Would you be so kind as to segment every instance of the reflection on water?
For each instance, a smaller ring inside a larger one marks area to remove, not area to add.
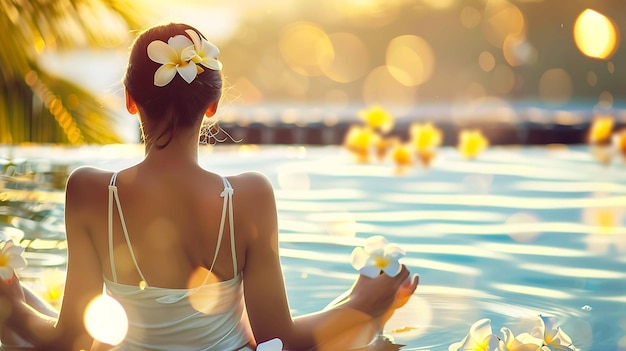
[[[555,315],[580,349],[593,351],[626,350],[626,164],[620,161],[607,166],[595,161],[586,146],[551,149],[542,147],[514,148],[490,148],[473,161],[462,159],[455,150],[444,148],[428,170],[417,167],[400,176],[395,175],[391,163],[356,164],[340,147],[295,148],[291,147],[240,148],[221,146],[201,150],[201,163],[207,168],[226,175],[251,170],[266,173],[275,185],[280,224],[281,254],[290,302],[295,314],[304,314],[321,308],[350,286],[355,274],[350,264],[350,252],[370,235],[384,234],[389,241],[401,244],[408,251],[404,262],[420,275],[421,284],[414,299],[393,317],[387,330],[405,350],[448,350],[448,345],[463,338],[472,322],[489,317],[494,325],[516,329],[527,317],[542,314]],[[128,166],[141,158],[141,149],[132,146],[102,148],[62,149],[21,148],[13,150],[14,157],[32,161],[31,168],[44,172],[57,163],[73,167],[86,163],[113,170]],[[49,244],[62,235],[62,190],[54,190],[35,195],[47,202],[36,209],[25,200],[17,207],[40,217],[14,221],[2,225],[2,235],[24,236],[36,246],[36,236],[41,236]],[[30,254],[31,267],[22,273],[34,283],[44,268],[63,265],[64,247],[60,241]],[[2,207],[6,211],[7,197],[15,196],[15,189],[3,189]],[[3,188],[10,188],[11,182],[4,178]]]

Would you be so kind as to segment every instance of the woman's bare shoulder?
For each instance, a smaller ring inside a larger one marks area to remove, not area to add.
[[[259,172],[246,172],[233,176],[227,177],[237,195],[241,195],[246,197],[251,196],[259,199],[267,198],[273,200],[273,187],[269,178],[265,175]]]
[[[108,183],[111,177],[112,172],[93,167],[85,166],[81,166],[71,172],[68,178],[66,186],[66,197],[79,203],[81,199],[91,197],[91,199],[98,197],[98,194],[102,192],[106,193]]]

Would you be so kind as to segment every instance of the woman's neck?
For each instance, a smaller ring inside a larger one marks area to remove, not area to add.
[[[160,143],[149,139],[146,141],[145,150],[145,162],[152,163],[164,163],[170,166],[177,165],[181,166],[186,164],[191,165],[198,165],[198,153],[199,149],[198,142],[198,133],[192,128],[184,130],[178,130],[176,133],[165,147],[159,148]]]

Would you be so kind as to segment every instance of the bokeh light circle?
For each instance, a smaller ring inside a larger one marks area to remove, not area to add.
[[[414,35],[402,35],[391,40],[387,48],[386,55],[386,62],[387,68],[392,76],[401,84],[407,86],[415,86],[420,85],[429,80],[433,73],[435,65],[435,58],[434,53],[429,43],[422,38]]]
[[[323,73],[331,80],[341,83],[351,82],[360,78],[366,74],[369,67],[369,54],[365,45],[361,39],[352,33],[334,33],[328,36],[333,48],[334,55],[334,59],[321,66]]]
[[[334,58],[333,44],[324,30],[315,24],[307,22],[295,22],[288,26],[283,30],[279,39],[279,46],[282,57],[285,62],[291,69],[300,74],[306,76],[318,76],[322,74],[321,67],[330,65]]]
[[[614,23],[610,18],[596,11],[590,9],[586,9],[578,16],[575,22],[573,32],[575,42],[579,50],[585,55],[593,58],[604,59],[608,59],[614,52],[618,43],[618,32]]]
[[[88,305],[85,312],[84,319],[85,326],[89,334],[95,339],[101,342],[112,345],[116,345],[123,341],[128,330],[128,319],[125,311],[121,305],[114,299],[106,294],[102,294],[93,299]]]
[[[563,69],[559,68],[556,68],[545,71],[542,75],[539,82],[539,95],[544,102],[549,105],[561,105],[566,103],[571,98],[573,91],[573,82],[571,76]]]

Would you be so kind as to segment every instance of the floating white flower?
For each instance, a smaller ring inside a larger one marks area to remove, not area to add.
[[[18,245],[15,245],[12,240],[10,240],[0,243],[1,248],[0,251],[0,279],[5,280],[10,280],[13,276],[15,269],[22,268],[26,266],[26,261],[22,255],[24,251],[24,248]]]
[[[160,87],[164,86],[171,82],[177,72],[187,83],[191,83],[196,77],[198,72],[196,64],[192,60],[196,55],[193,42],[184,35],[177,35],[170,38],[167,43],[159,40],[152,41],[147,48],[148,57],[155,62],[162,64],[155,73],[154,78],[154,84]]]
[[[373,278],[381,274],[381,271],[392,277],[396,276],[401,270],[399,259],[405,255],[405,251],[396,244],[389,244],[384,237],[379,235],[370,237],[366,241],[364,247],[358,247],[354,249],[351,256],[352,266],[356,269],[363,275]]]
[[[514,333],[508,328],[502,328],[501,331],[503,333],[503,337],[499,343],[499,351],[551,351],[547,346],[543,346],[543,341],[545,340],[533,336],[528,333],[523,333],[516,336],[512,334]]]
[[[537,318],[535,327],[532,330],[530,334],[535,337],[542,339],[545,345],[549,345],[550,350],[561,351],[575,351],[579,350],[573,345],[572,339],[558,326],[556,317],[549,317],[541,315]]]
[[[448,349],[450,351],[463,351],[467,350],[476,351],[499,351],[499,339],[492,333],[491,322],[489,319],[481,319],[472,325],[469,332],[462,341],[450,345]]]
[[[192,61],[213,70],[222,70],[222,63],[216,59],[219,54],[219,49],[213,44],[207,40],[199,36],[197,32],[189,29],[185,31],[190,37],[192,39],[196,55],[192,57]],[[198,73],[202,72],[202,68],[198,65]]]
[[[283,345],[282,341],[278,338],[275,338],[257,345],[256,351],[282,351],[283,349]]]

